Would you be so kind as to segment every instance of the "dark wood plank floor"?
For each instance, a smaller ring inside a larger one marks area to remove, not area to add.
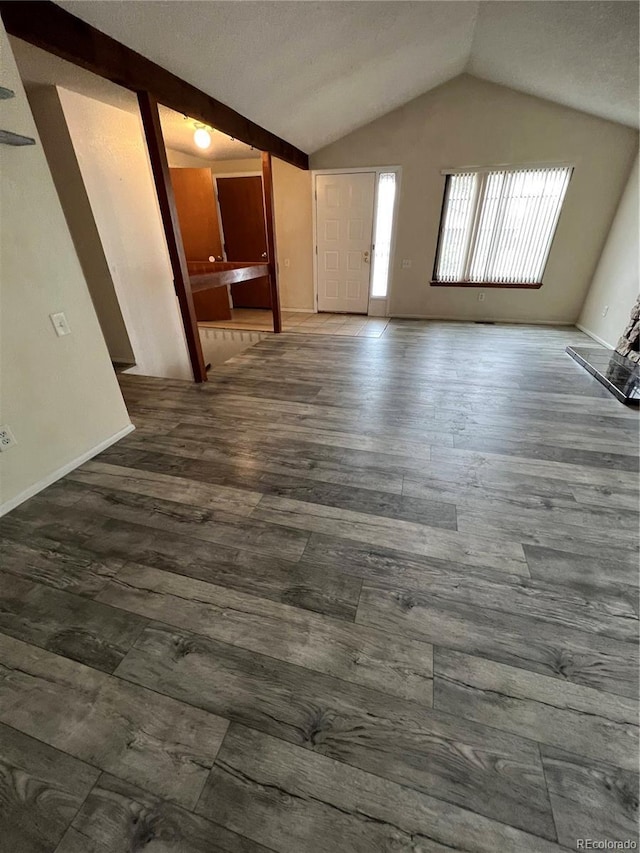
[[[576,849],[577,838],[638,842],[638,419],[563,352],[566,345],[586,342],[576,329],[497,326],[392,321],[379,339],[286,334],[268,338],[216,370],[207,386],[122,375],[121,384],[136,432],[0,520],[2,560],[0,615],[0,848],[21,853],[258,853],[373,853],[377,851],[513,853]]]

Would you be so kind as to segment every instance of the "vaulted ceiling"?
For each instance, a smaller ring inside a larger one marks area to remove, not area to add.
[[[17,38],[9,38],[22,80],[28,92],[39,87],[57,86],[68,89],[139,116],[138,102],[134,93],[101,77]],[[213,161],[259,158],[260,154],[249,146],[218,131],[213,133],[210,147],[204,151],[195,146],[194,131],[198,123],[161,104],[159,108],[163,135],[167,148]]]
[[[61,6],[310,153],[464,71],[620,123],[638,126],[638,4],[634,2],[589,2],[585,0],[516,0],[441,2],[437,0],[373,2],[291,2],[287,0],[209,2],[138,0],[99,2],[92,0],[65,0]]]

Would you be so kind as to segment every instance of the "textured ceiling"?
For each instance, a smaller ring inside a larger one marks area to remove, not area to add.
[[[9,37],[21,77],[27,90],[40,86],[56,85],[63,87],[135,114],[139,113],[136,97],[132,92],[16,38]],[[259,157],[259,153],[243,143],[217,131],[212,133],[211,147],[205,151],[198,149],[193,140],[196,123],[192,120],[185,120],[183,115],[161,105],[159,109],[165,142],[168,148],[211,160],[230,160]]]
[[[565,2],[481,2],[468,70],[472,74],[609,119],[637,127],[639,114],[638,93],[639,61],[638,49],[639,5],[635,2]]]
[[[638,3],[614,2],[500,0],[496,2],[441,2],[437,0],[373,2],[253,2],[125,0],[75,0],[59,4],[309,153],[466,70],[481,77],[609,119],[638,126]]]
[[[125,2],[76,1],[60,5],[309,153],[462,72],[469,56],[477,4],[465,2],[217,2],[164,2],[129,0]]]

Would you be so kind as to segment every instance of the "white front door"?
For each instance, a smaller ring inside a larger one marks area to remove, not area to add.
[[[372,245],[372,235],[376,172],[359,172],[361,173],[316,175],[316,220],[318,311],[343,312],[366,314],[368,309]]]

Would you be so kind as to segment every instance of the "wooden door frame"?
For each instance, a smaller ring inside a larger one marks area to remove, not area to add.
[[[323,175],[353,174],[374,172],[376,176],[374,189],[373,210],[373,231],[375,235],[376,214],[378,195],[379,179],[381,174],[392,172],[396,174],[396,192],[394,202],[390,251],[388,286],[386,298],[372,298],[371,293],[373,262],[373,255],[370,272],[368,307],[366,316],[389,316],[389,309],[394,281],[393,266],[396,249],[397,228],[402,174],[402,167],[397,164],[384,167],[379,166],[365,167],[317,169],[311,171],[312,230],[313,240],[312,260],[313,264],[313,313],[318,313],[318,266],[317,243],[317,210],[316,177]],[[372,313],[372,307],[378,303],[385,303],[379,306],[382,313],[376,310]]]
[[[269,287],[274,334],[282,333],[282,322],[279,289],[278,268],[276,247],[273,187],[272,158],[270,152],[261,152],[262,170],[258,171],[212,174],[216,201],[218,210],[221,236],[225,260],[227,260],[223,220],[219,201],[217,180],[227,178],[261,177],[266,240],[267,244],[267,263],[269,270]]]

